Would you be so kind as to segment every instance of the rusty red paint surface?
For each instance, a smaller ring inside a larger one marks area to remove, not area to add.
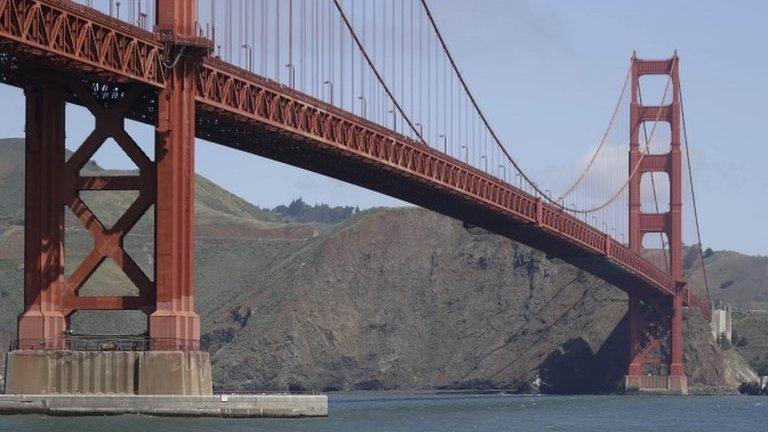
[[[636,254],[640,253],[644,236],[655,233],[665,233],[669,242],[669,273],[675,284],[675,294],[664,307],[630,291],[630,362],[628,374],[634,376],[646,374],[644,368],[660,364],[659,356],[664,356],[668,375],[683,375],[682,350],[682,311],[683,301],[701,308],[706,313],[710,310],[697,299],[692,303],[693,295],[685,290],[682,266],[682,233],[681,218],[682,196],[681,121],[679,93],[679,58],[675,56],[667,61],[632,59],[632,96],[630,113],[629,186],[629,248]],[[642,212],[641,181],[643,173],[666,172],[670,178],[669,211],[665,213],[647,214]],[[649,74],[659,74],[668,75],[672,89],[672,100],[670,104],[662,107],[642,106],[639,100],[639,77]],[[671,136],[670,151],[665,154],[654,155],[650,158],[641,151],[640,132],[644,121],[666,121],[670,125]],[[659,333],[667,336],[666,353],[659,340]],[[641,308],[641,300],[647,310]]]

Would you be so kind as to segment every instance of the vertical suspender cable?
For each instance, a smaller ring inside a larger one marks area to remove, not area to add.
[[[288,63],[287,67],[288,79],[289,86],[293,87],[295,86],[294,77],[294,69],[293,44],[293,0],[289,0],[288,3]]]
[[[340,102],[339,106],[343,108],[344,106],[345,97],[344,91],[346,86],[344,78],[345,72],[345,68],[344,59],[345,55],[344,48],[344,42],[341,19],[339,16],[339,33],[338,37],[339,47],[339,92]]]
[[[308,91],[306,84],[307,73],[307,59],[308,55],[307,50],[307,8],[306,1],[301,1],[302,8],[301,11],[302,46],[301,63],[301,67],[302,79],[301,86],[303,93]]]
[[[376,66],[372,61],[365,48],[362,44],[358,36],[351,25],[347,16],[338,0],[332,0],[343,19],[344,23],[374,75],[381,85],[385,93],[392,101],[398,111],[403,117],[405,121],[419,138],[421,142],[425,144],[423,139],[415,127],[410,118],[406,115],[404,111],[387,84],[383,79]]]
[[[266,78],[267,72],[267,46],[267,24],[268,0],[261,0],[261,63],[260,61],[261,75]]]
[[[426,51],[421,53],[421,56],[427,58],[426,82],[427,92],[427,115],[422,125],[427,127],[427,142],[434,144],[435,141],[432,135],[432,81],[432,53],[431,42],[429,36],[430,32],[426,32],[426,36],[427,40],[426,45]]]
[[[400,51],[401,81],[400,101],[405,99],[405,0],[400,0],[400,10],[401,14],[400,27],[400,38],[401,42]],[[400,133],[404,133],[404,130],[401,123]]]
[[[322,99],[322,81],[320,71],[320,36],[321,32],[320,25],[320,5],[319,0],[315,0],[313,13],[314,17],[313,21],[314,25],[312,35],[314,42],[314,53],[313,57],[314,69],[313,80],[315,92],[315,96],[319,99]]]
[[[393,89],[396,96],[398,94],[397,89],[396,60],[396,34],[395,30],[396,20],[395,14],[396,4],[396,0],[391,0],[391,10],[392,14],[391,25],[391,47],[392,45],[391,53],[392,73]],[[397,133],[396,113],[393,106],[392,112],[393,120],[393,128]]]
[[[331,84],[329,86],[331,105],[334,101],[335,87],[335,56],[334,33],[334,21],[330,3],[328,3],[328,49],[329,53],[328,72],[329,80]]]
[[[467,98],[476,111],[482,122],[489,131],[494,141],[500,148],[509,162],[513,165],[516,170],[520,175],[535,191],[543,196],[554,205],[558,205],[552,198],[542,193],[530,178],[522,170],[503,145],[480,108],[476,100],[469,90],[466,82],[459,70],[455,60],[448,49],[447,45],[427,4],[426,0],[420,0],[422,6],[421,10],[425,12],[430,23],[434,30],[436,35],[458,78],[465,91]]]
[[[373,55],[372,60],[375,65],[378,58],[378,49],[377,26],[378,17],[377,10],[377,6],[378,2],[373,1],[372,26],[372,35]],[[373,113],[372,117],[376,122],[378,119],[378,113],[377,104],[378,100],[377,95],[377,90],[374,84],[372,79],[371,81],[371,105],[373,109]]]
[[[244,0],[240,0],[239,4],[238,15],[236,20],[238,29],[238,40],[236,41],[237,59],[238,65],[242,67],[243,65],[243,53],[244,49],[242,48],[243,36],[243,22],[242,9],[244,5]]]
[[[698,211],[693,180],[692,167],[690,153],[689,143],[687,135],[687,131],[684,107],[682,91],[682,84],[678,74],[678,91],[680,102],[681,112],[681,116],[685,146],[686,162],[687,160],[689,182],[691,190],[692,203],[695,223],[700,252],[700,258],[708,303],[711,303],[711,299],[710,295],[708,277],[703,255],[703,248]]]
[[[415,68],[414,66],[415,62],[414,29],[414,0],[410,0],[411,4],[410,13],[410,28],[409,32],[410,40],[410,91],[411,116],[415,114]]]
[[[442,82],[443,86],[443,100],[442,102],[443,106],[442,110],[443,116],[443,122],[442,133],[444,137],[444,150],[447,154],[447,144],[449,132],[448,131],[448,117],[447,119],[448,110],[445,104],[447,104],[447,67],[445,58],[443,55],[443,78]]]
[[[351,83],[351,93],[350,97],[351,103],[350,110],[353,114],[356,112],[355,107],[355,93],[356,95],[355,86],[356,82],[355,71],[355,56],[354,47],[350,39],[350,61]],[[355,1],[351,1],[351,14],[352,26],[355,27],[356,16],[355,13]]]
[[[419,61],[418,74],[419,72],[418,101],[419,108],[418,111],[418,119],[422,129],[421,130],[423,131],[425,120],[424,122],[423,109],[423,23],[422,25],[423,17],[423,9],[420,9],[418,21],[419,29],[419,55],[418,57]]]
[[[213,0],[211,0],[210,10],[211,20],[211,37],[215,48],[217,42],[216,37],[216,19],[215,8],[213,2]]]
[[[382,60],[381,69],[382,75],[386,81],[388,70],[387,57],[387,46],[386,29],[388,24],[386,6],[386,0],[381,1],[382,7],[382,19],[383,23],[381,27],[382,37],[381,36],[382,46],[382,52],[381,56]],[[383,97],[378,102],[381,115],[379,122],[382,124],[386,124],[384,119],[387,115],[383,113],[387,110],[385,109]],[[378,57],[374,57],[375,60]]]
[[[274,78],[276,82],[281,82],[281,60],[280,31],[280,26],[281,22],[280,15],[280,0],[275,0],[275,15],[276,13],[275,30],[275,74]]]
[[[366,83],[365,82],[364,63],[361,58],[360,67],[360,71],[361,83],[360,88],[361,108],[361,112],[362,116],[367,118],[367,110],[364,109],[362,104],[367,93]],[[367,6],[366,8],[367,1],[362,2],[362,13],[363,45],[366,45],[368,41],[367,38]]]

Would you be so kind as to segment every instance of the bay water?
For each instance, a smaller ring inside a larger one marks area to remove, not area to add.
[[[313,419],[229,419],[207,418],[168,418],[141,416],[75,417],[55,417],[20,415],[0,416],[0,431],[33,431],[116,432],[120,431],[143,432],[158,431],[169,432],[314,431],[325,432],[430,432],[473,431],[486,432],[509,431],[590,431],[633,431],[716,432],[768,431],[768,398],[744,396],[696,396],[680,397],[607,395],[599,396],[467,395],[461,394],[331,394],[329,398],[329,417]]]

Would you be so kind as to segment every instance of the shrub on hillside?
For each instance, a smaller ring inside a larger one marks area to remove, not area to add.
[[[331,207],[326,204],[316,204],[310,207],[301,197],[292,201],[288,206],[282,205],[275,208],[273,211],[296,222],[306,223],[311,222],[316,222],[332,224],[338,223],[349,218],[353,215],[359,212],[359,208],[349,206],[343,207],[339,206],[335,207]]]

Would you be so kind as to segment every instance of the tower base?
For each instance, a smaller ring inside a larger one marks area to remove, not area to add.
[[[7,353],[6,372],[6,394],[106,394],[139,395],[212,395],[211,365],[208,352],[198,351],[82,351],[16,350]]]
[[[680,395],[688,395],[688,388],[687,377],[684,375],[625,375],[625,393],[657,394]]]
[[[270,394],[248,395],[210,395],[206,396],[140,395],[58,395],[0,395],[0,414],[36,414],[62,416],[86,416],[121,415],[126,414],[183,417],[224,417],[247,418],[264,417],[281,418],[324,417],[328,415],[328,404],[327,397],[323,395],[278,395]]]

